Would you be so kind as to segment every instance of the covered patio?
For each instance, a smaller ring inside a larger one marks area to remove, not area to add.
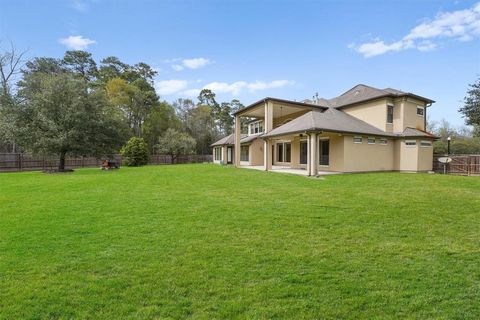
[[[308,176],[308,171],[305,169],[298,169],[292,168],[288,166],[281,166],[273,165],[270,171],[270,172],[283,173],[293,174],[305,176]],[[241,166],[238,168],[251,169],[265,171],[265,167],[263,166]],[[323,171],[318,171],[318,176],[337,174],[341,174],[341,172]]]

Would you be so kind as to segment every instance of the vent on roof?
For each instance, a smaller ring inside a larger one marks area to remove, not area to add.
[[[360,94],[360,91],[358,90],[357,89],[354,93],[354,95],[356,95]]]

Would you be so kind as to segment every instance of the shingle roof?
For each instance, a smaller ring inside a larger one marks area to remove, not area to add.
[[[235,134],[231,134],[211,144],[212,148],[213,146],[230,145],[234,145],[235,143]],[[241,140],[239,141],[243,144],[244,143],[248,143],[263,135],[263,133],[259,133],[257,134],[250,135],[242,134],[241,136]]]
[[[364,134],[380,136],[395,136],[395,134],[385,132],[363,121],[336,109],[330,108],[323,112],[315,111],[311,111],[281,126],[276,128],[264,135],[264,137],[269,137],[301,132],[318,130],[336,132],[340,132]]]
[[[329,107],[340,108],[350,105],[379,98],[387,97],[396,98],[396,97],[409,96],[428,102],[434,102],[434,101],[414,94],[391,88],[380,89],[369,86],[363,84],[359,84],[347,91],[341,95],[335,98],[327,100],[327,104]]]
[[[409,127],[407,127],[402,133],[398,134],[398,136],[403,137],[423,137],[434,138],[438,138],[438,137],[428,132],[413,128]]]
[[[358,84],[341,95],[337,97],[330,99],[319,98],[315,101],[308,99],[306,99],[300,102],[267,97],[254,103],[242,109],[238,110],[235,114],[239,113],[254,107],[268,100],[276,101],[277,102],[290,103],[306,107],[324,109],[328,107],[341,108],[358,103],[380,98],[387,97],[395,98],[409,96],[430,103],[436,102],[433,100],[411,93],[391,88],[380,89],[362,84]]]

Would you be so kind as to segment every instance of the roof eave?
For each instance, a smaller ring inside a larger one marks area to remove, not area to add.
[[[238,114],[242,113],[251,109],[252,109],[262,103],[264,103],[270,100],[282,103],[286,103],[295,105],[309,108],[313,108],[325,110],[329,108],[328,107],[314,104],[310,104],[301,102],[282,99],[269,97],[267,97],[251,104],[244,108],[239,110],[232,114],[235,116]]]

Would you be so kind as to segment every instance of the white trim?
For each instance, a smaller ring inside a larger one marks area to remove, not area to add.
[[[363,136],[353,136],[353,143],[359,144],[363,144]],[[355,141],[355,139],[359,139],[358,138],[362,140],[360,141]]]
[[[382,145],[388,145],[388,139],[386,138],[380,138],[379,140],[379,144]],[[384,141],[384,143],[381,142]]]
[[[367,137],[367,143],[370,145],[375,145],[376,143],[376,138],[374,137]],[[368,141],[371,140],[372,140],[373,138],[373,142]]]

